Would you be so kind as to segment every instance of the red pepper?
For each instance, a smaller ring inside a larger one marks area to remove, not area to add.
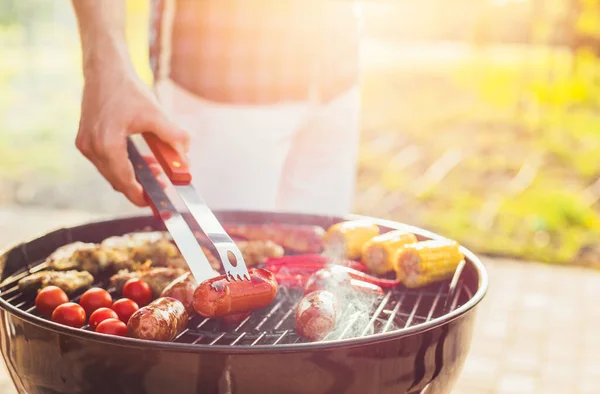
[[[393,280],[381,278],[367,274],[363,272],[347,267],[341,266],[333,265],[327,268],[329,270],[334,274],[339,273],[346,273],[353,279],[373,284],[378,286],[383,289],[396,287],[401,284],[401,280]]]
[[[267,269],[274,272],[277,272],[285,267],[291,270],[293,266],[298,271],[305,273],[314,273],[320,269],[325,268],[331,265],[336,265],[345,266],[355,270],[365,272],[367,269],[364,264],[351,260],[333,261],[329,258],[320,254],[304,254],[302,255],[296,255],[273,258],[267,258],[264,264]]]

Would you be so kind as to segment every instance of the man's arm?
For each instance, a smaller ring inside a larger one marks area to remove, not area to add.
[[[102,175],[110,182],[114,189],[123,193],[130,201],[139,206],[148,205],[144,199],[141,185],[136,181],[132,166],[128,158],[126,143],[127,136],[138,133],[151,132],[183,153],[187,151],[188,141],[187,133],[167,119],[149,88],[141,81],[134,68],[128,52],[125,36],[125,0],[72,0],[78,23],[81,42],[84,83],[79,129],[75,144],[83,155],[91,161]],[[154,161],[150,166],[155,174],[161,170]]]
[[[119,68],[131,68],[131,63],[127,48],[125,36],[125,21],[126,15],[125,0],[100,1],[96,0],[72,0],[73,7],[77,18],[82,50],[82,56],[84,76],[93,75],[100,70]]]

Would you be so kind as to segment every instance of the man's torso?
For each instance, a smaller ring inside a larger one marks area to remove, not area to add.
[[[352,0],[152,0],[150,59],[155,79],[169,78],[185,89],[201,97],[214,101],[232,103],[269,103],[294,100],[306,100],[316,93],[321,100],[327,100],[356,85],[358,78],[358,36],[359,22]]]

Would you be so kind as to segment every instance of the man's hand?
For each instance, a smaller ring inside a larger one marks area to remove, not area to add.
[[[88,158],[111,184],[115,190],[122,192],[130,201],[139,206],[147,206],[141,186],[137,181],[127,153],[127,136],[138,133],[150,132],[179,151],[183,158],[187,152],[189,136],[184,131],[167,119],[149,88],[141,80],[134,69],[127,49],[124,31],[125,21],[125,0],[100,1],[96,0],[73,0],[72,4],[77,18],[82,47],[82,59],[85,84],[83,94],[80,123],[76,143],[77,148]],[[151,157],[146,159],[153,173],[157,175],[161,172],[159,164]]]
[[[80,123],[76,143],[77,147],[85,157],[89,159],[116,190],[122,193],[133,203],[139,206],[146,206],[141,185],[136,181],[133,168],[128,158],[126,140],[128,135],[145,132],[152,132],[165,142],[169,143],[183,155],[188,149],[188,134],[169,120],[164,113],[150,90],[139,78],[133,70],[110,70],[86,76],[83,94]],[[154,160],[146,158],[155,175],[160,172],[160,168]]]

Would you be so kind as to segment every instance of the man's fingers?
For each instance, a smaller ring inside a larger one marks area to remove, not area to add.
[[[102,173],[116,190],[124,194],[131,202],[140,207],[147,206],[142,187],[136,180],[132,164],[129,160],[126,147],[126,141],[124,136],[112,134],[104,141],[103,147],[100,151],[102,155],[100,158],[101,162],[99,169]]]
[[[186,159],[186,155],[189,150],[189,134],[184,130],[168,119],[161,111],[158,111],[148,115],[146,119],[148,130],[152,132],[163,141],[169,144],[179,152],[183,159]]]

